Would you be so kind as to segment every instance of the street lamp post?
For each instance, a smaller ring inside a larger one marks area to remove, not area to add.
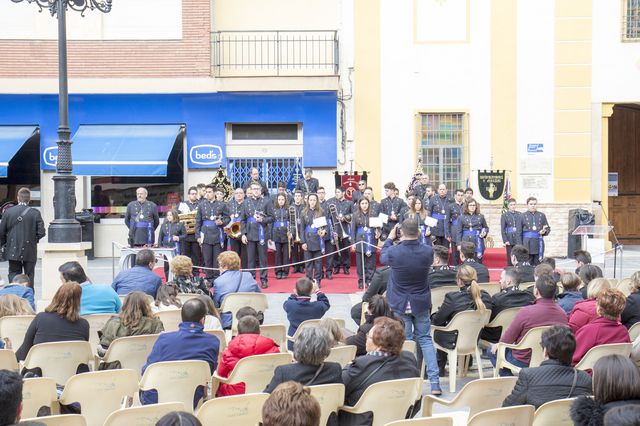
[[[68,101],[67,52],[66,27],[66,12],[67,8],[80,12],[84,17],[84,12],[88,9],[92,10],[96,9],[107,14],[112,8],[112,0],[26,0],[29,3],[35,3],[41,11],[47,8],[54,17],[57,13],[58,23],[59,88],[59,115],[58,138],[57,142],[58,152],[56,167],[56,174],[53,178],[54,182],[54,220],[50,223],[48,231],[48,242],[53,243],[73,243],[81,241],[81,226],[75,219],[75,209],[76,205],[75,186],[76,177],[72,173],[71,139],[69,126]],[[20,3],[25,0],[11,0],[16,3]]]

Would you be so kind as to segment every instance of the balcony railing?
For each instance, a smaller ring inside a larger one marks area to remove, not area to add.
[[[339,52],[337,31],[222,31],[212,33],[213,73],[217,76],[306,76],[337,75],[339,70]]]

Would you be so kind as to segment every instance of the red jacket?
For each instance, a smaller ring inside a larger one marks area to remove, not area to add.
[[[598,317],[596,311],[596,299],[588,299],[586,300],[577,302],[574,306],[568,317],[569,325],[574,333],[574,334],[583,326],[589,323]]]
[[[618,320],[611,320],[604,317],[598,317],[588,324],[582,327],[577,331],[575,336],[576,340],[576,349],[574,353],[572,361],[574,365],[578,363],[591,348],[600,345],[618,343],[630,343],[630,338],[627,329]]]
[[[241,334],[232,339],[222,353],[217,372],[221,377],[228,377],[239,360],[248,356],[275,353],[280,353],[280,348],[272,339],[256,334]],[[242,382],[233,384],[225,384],[221,383],[216,394],[217,397],[244,394],[245,392],[245,383]]]

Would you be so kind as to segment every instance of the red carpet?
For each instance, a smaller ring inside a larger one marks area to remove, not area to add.
[[[350,275],[339,274],[334,276],[333,280],[323,279],[321,283],[322,289],[325,293],[338,294],[349,294],[363,291],[358,289],[356,268],[355,253],[351,253],[351,266]],[[500,248],[487,249],[484,256],[484,263],[489,269],[491,282],[495,282],[499,281],[501,271],[506,265],[506,254],[504,249]],[[290,274],[287,279],[279,280],[276,279],[274,270],[270,268],[268,283],[269,287],[262,291],[268,293],[291,293],[295,286],[296,280],[305,276],[304,273]],[[162,267],[158,267],[153,270],[157,274],[165,281],[164,273]],[[274,265],[273,253],[269,252],[269,265]]]

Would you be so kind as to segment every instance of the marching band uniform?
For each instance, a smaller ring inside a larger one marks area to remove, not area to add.
[[[304,253],[306,278],[315,280],[319,287],[322,276],[322,258],[319,257],[326,253],[326,245],[324,237],[319,235],[320,228],[316,228],[312,223],[316,217],[316,211],[310,210],[302,213],[301,222],[303,231],[300,235],[301,243],[307,245],[307,249]],[[329,229],[325,231],[329,234]]]
[[[256,261],[260,269],[260,279],[262,288],[266,288],[268,284],[267,257],[267,251],[268,225],[273,222],[274,218],[273,213],[273,205],[270,200],[264,197],[255,198],[251,196],[243,201],[242,220],[241,227],[242,233],[247,239],[247,246],[248,268],[252,269],[256,267]],[[255,279],[256,272],[254,269],[251,273]],[[262,222],[257,221],[258,216],[262,216]]]
[[[481,263],[484,252],[484,239],[489,231],[484,215],[480,214],[462,214],[459,218],[459,225],[456,230],[457,235],[456,240],[460,242],[471,242],[475,244],[476,250],[476,260]]]
[[[415,219],[417,215],[419,231],[420,232],[419,237],[419,242],[424,245],[432,246],[431,231],[431,227],[426,226],[424,222],[425,218],[418,214],[414,213],[410,210],[403,215],[403,220]]]
[[[294,241],[292,241],[292,246],[291,263],[298,263],[303,261],[304,256],[300,241],[295,242],[295,235],[293,235]],[[304,208],[304,203],[297,204],[293,204],[296,210],[296,215],[298,223],[294,225],[297,230],[297,235],[301,236],[303,229],[301,224],[301,220],[302,212]],[[304,272],[304,265],[300,263],[294,266],[293,269],[293,273],[300,273]]]
[[[312,177],[309,179],[298,179],[296,185],[295,189],[303,192],[303,194],[307,194],[317,193],[319,186],[319,182],[317,178]]]
[[[505,244],[508,266],[513,266],[511,260],[511,251],[514,245],[522,245],[522,214],[519,212],[513,212],[507,211],[501,215],[501,229],[502,239]]]
[[[142,203],[136,200],[129,203],[127,206],[124,222],[129,229],[129,238],[128,236],[129,245],[133,247],[138,247],[147,245],[150,246],[154,244],[155,234],[155,230],[159,224],[159,218],[157,206],[154,202],[146,200]]]
[[[194,276],[198,274],[198,267],[202,265],[202,255],[200,246],[197,241],[197,237],[195,231],[195,223],[194,225],[194,230],[192,234],[186,233],[185,237],[181,240],[182,242],[181,254],[189,257],[192,260]],[[200,201],[192,202],[188,200],[179,204],[179,213],[184,214],[189,213],[199,208]]]
[[[196,216],[196,236],[202,239],[202,250],[204,262],[206,268],[218,268],[217,256],[225,249],[226,251],[224,226],[230,222],[225,203],[217,200],[211,201],[206,200],[201,203]],[[205,272],[206,279],[211,282],[219,276],[219,271],[208,269]],[[220,220],[221,224],[216,222]]]
[[[322,278],[332,279],[334,260],[337,255],[336,238],[338,224],[334,222],[328,209],[328,200],[323,201],[325,202],[319,203],[323,213],[326,218],[328,226],[324,237],[325,251],[326,256],[323,260],[323,262],[327,267],[323,269]]]
[[[453,202],[448,204],[446,211],[445,228],[445,234],[447,238],[451,238],[451,250],[453,257],[453,266],[461,264],[460,253],[457,247],[460,243],[456,229],[459,224],[459,218],[462,214],[464,205]]]
[[[181,255],[181,244],[187,235],[184,224],[178,221],[176,222],[170,222],[165,219],[164,223],[160,227],[158,238],[158,246],[163,247],[174,248],[177,255]],[[165,260],[163,263],[164,267],[165,276],[168,280],[169,266],[169,262]],[[173,236],[178,236],[180,241],[173,241]]]
[[[369,284],[375,271],[376,259],[376,251],[375,247],[378,243],[375,230],[374,228],[369,227],[369,214],[362,214],[359,212],[352,215],[352,229],[351,242],[356,243],[363,241],[368,244],[356,244],[356,260],[358,279],[358,284],[359,288],[363,288],[365,283]],[[364,277],[362,271],[363,267],[361,254],[364,250]],[[376,216],[372,214],[371,216]]]
[[[446,237],[445,225],[447,210],[449,202],[447,198],[436,195],[430,199],[427,209],[431,217],[438,220],[437,226],[432,228],[431,233],[436,237],[434,244],[443,246],[449,248],[449,243]]]
[[[340,270],[340,267],[343,267],[344,273],[348,275],[350,266],[350,254],[349,250],[344,248],[350,245],[351,241],[350,223],[352,214],[353,203],[345,199],[339,200],[334,197],[327,201],[327,205],[335,205],[338,218],[343,225],[335,224],[335,228],[337,229],[338,237],[337,242],[341,250],[333,255],[333,273],[338,274]]]
[[[530,264],[533,266],[538,265],[544,256],[544,242],[543,237],[548,235],[550,232],[550,227],[545,214],[539,211],[533,212],[525,211],[527,212],[522,213],[522,244],[529,250],[530,256]]]
[[[259,179],[257,180],[249,179],[245,184],[243,187],[244,192],[246,193],[248,188],[252,185],[250,184],[256,183],[260,185],[262,189],[262,194],[265,198],[269,196],[269,190],[267,184],[263,181]],[[204,197],[203,200],[205,200]]]
[[[243,244],[239,238],[235,238],[227,237],[228,245],[230,249],[238,254],[241,260],[241,268],[246,268],[248,263],[247,258],[247,246]],[[242,203],[238,203],[234,197],[228,203],[227,201],[226,209],[228,216],[229,214],[230,219],[229,223],[237,222],[241,222],[242,211],[245,200],[244,198]]]
[[[389,216],[387,223],[383,227],[382,234],[380,240],[385,241],[387,237],[392,228],[396,226],[400,221],[400,213],[402,209],[406,204],[401,198],[397,197],[386,197],[381,201],[380,206],[380,212],[385,214]],[[396,216],[397,220],[392,220],[391,217],[392,213]]]
[[[289,256],[289,212],[288,208],[275,207],[274,210],[274,221],[271,225],[271,238],[275,245],[275,266],[285,265],[290,263]],[[289,266],[275,269],[276,278],[280,279],[288,277],[289,272]]]

